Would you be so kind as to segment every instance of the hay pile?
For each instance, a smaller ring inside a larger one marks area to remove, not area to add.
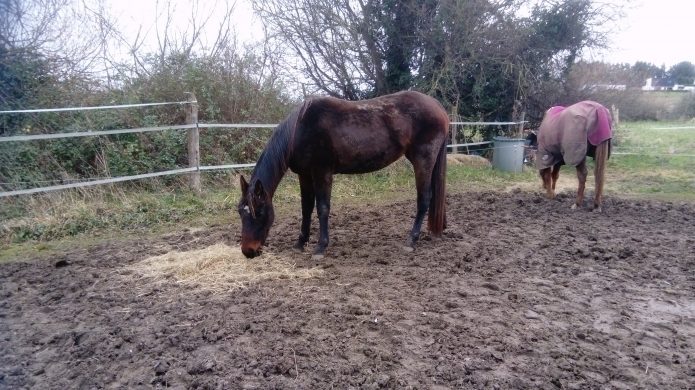
[[[148,258],[127,268],[143,278],[150,278],[156,283],[164,283],[173,280],[179,283],[187,284],[202,289],[220,292],[241,289],[254,282],[265,280],[288,279],[307,279],[322,276],[324,271],[317,268],[301,269],[277,256],[267,253],[253,259],[247,259],[241,252],[239,248],[233,248],[223,244],[216,244],[203,249],[184,252],[172,251],[163,255]]]
[[[454,166],[484,167],[491,167],[490,161],[481,156],[474,155],[458,154],[447,154],[447,165]]]

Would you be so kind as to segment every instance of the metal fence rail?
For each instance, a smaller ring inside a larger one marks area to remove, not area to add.
[[[71,138],[97,136],[115,135],[119,134],[138,133],[171,130],[177,130],[201,128],[273,128],[277,126],[272,124],[213,124],[197,123],[199,124],[180,125],[140,128],[91,131],[64,133],[46,134],[38,135],[18,136],[0,137],[0,142],[12,142],[64,138]]]
[[[34,113],[56,112],[75,111],[97,110],[104,109],[114,109],[129,108],[142,107],[157,106],[177,104],[186,104],[192,102],[186,101],[179,102],[170,102],[148,103],[118,105],[102,106],[80,107],[57,108],[37,109],[14,110],[0,111],[0,114]]]
[[[192,186],[199,192],[199,175],[201,171],[232,169],[245,169],[254,167],[256,163],[218,165],[214,166],[199,166],[198,128],[275,128],[279,124],[221,124],[201,123],[197,122],[197,102],[193,94],[187,94],[187,100],[179,102],[149,103],[88,107],[78,107],[5,111],[0,111],[1,114],[37,113],[50,112],[130,108],[169,105],[185,105],[187,110],[187,124],[183,125],[92,131],[49,134],[0,137],[0,142],[18,142],[54,139],[112,135],[134,133],[140,133],[169,130],[188,130],[189,146],[189,157],[196,156],[193,161],[189,161],[189,167],[185,168],[142,174],[86,181],[20,190],[0,192],[0,198],[5,197],[76,188],[171,175],[188,173],[191,177],[191,183],[197,182],[197,189],[193,183]],[[520,125],[526,122],[457,122],[449,123],[453,126],[487,126],[491,125],[504,126]],[[446,145],[447,148],[464,147],[490,144],[490,141]]]
[[[52,186],[12,191],[0,192],[0,197],[6,197],[11,196],[32,194],[42,192],[78,188],[90,186],[121,182],[125,181],[149,178],[193,172],[194,171],[203,171],[225,169],[236,169],[253,167],[256,164],[233,164],[229,165],[192,167],[144,174],[111,178],[98,180],[88,181]]]

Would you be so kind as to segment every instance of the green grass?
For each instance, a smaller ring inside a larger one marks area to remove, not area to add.
[[[616,130],[616,139],[614,145],[614,151],[619,152],[648,154],[664,154],[668,155],[679,154],[688,154],[695,155],[695,123],[669,122],[628,122],[621,124],[620,128]]]
[[[665,200],[695,200],[695,124],[679,122],[627,122],[617,129],[612,156],[607,168],[608,181],[607,188],[612,194],[642,195]]]
[[[203,194],[197,195],[185,189],[185,177],[174,190],[161,186],[147,186],[158,191],[148,191],[131,183],[41,194],[23,197],[0,198],[0,261],[17,257],[19,252],[46,253],[63,248],[59,244],[66,238],[76,237],[73,243],[84,244],[115,237],[162,233],[185,227],[202,227],[217,224],[238,224],[236,205],[239,197],[238,178],[231,172],[225,175],[204,176]],[[631,122],[622,124],[616,132],[615,147],[607,168],[606,194],[617,196],[641,197],[652,199],[695,201],[695,157],[680,155],[695,155],[695,129],[661,130],[657,128],[688,126],[682,123]],[[358,204],[416,199],[412,167],[404,158],[386,169],[366,175],[336,175],[333,188],[333,204]],[[540,181],[534,168],[528,167],[520,174],[504,173],[488,168],[449,166],[447,178],[448,193],[489,190],[504,190],[516,187],[540,192]],[[294,174],[288,173],[280,184],[274,200],[278,215],[298,214],[300,201],[298,180]],[[564,168],[560,177],[572,185],[575,177],[572,169]],[[593,188],[593,161],[589,159],[589,189]]]
[[[240,193],[234,179],[228,187],[219,186],[210,188],[209,181],[201,196],[182,189],[155,193],[137,190],[133,185],[95,187],[90,189],[47,193],[23,198],[0,199],[0,206],[6,211],[0,217],[0,248],[5,249],[15,245],[30,242],[47,242],[67,237],[154,233],[167,231],[184,226],[203,226],[219,223],[237,222],[236,206]],[[333,203],[356,204],[367,202],[384,202],[403,199],[415,199],[416,195],[413,168],[407,160],[401,159],[390,167],[377,172],[361,175],[335,175],[332,195]],[[455,166],[448,169],[448,192],[469,191],[489,189],[504,189],[512,183],[529,181],[534,171],[517,174],[503,173],[490,169]],[[274,201],[279,215],[298,211],[300,202],[299,184],[296,175],[288,173],[279,186]]]

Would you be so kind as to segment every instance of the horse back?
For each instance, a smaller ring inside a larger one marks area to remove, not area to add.
[[[372,99],[357,101],[348,101],[332,98],[317,98],[305,103],[305,109],[298,121],[293,146],[293,157],[290,167],[293,171],[300,173],[320,167],[333,173],[364,173],[379,170],[392,163],[416,145],[427,145],[445,141],[449,125],[449,120],[444,108],[434,99],[418,92],[403,92]]]
[[[538,134],[539,156],[538,164],[540,169],[550,166],[559,161],[564,161],[567,165],[574,166],[582,162],[588,154],[587,146],[591,136],[601,131],[600,136],[604,137],[605,117],[606,110],[601,104],[591,101],[582,101],[567,107],[552,107],[546,114],[539,128]],[[610,127],[607,131],[610,137]],[[605,114],[602,118],[600,114]]]

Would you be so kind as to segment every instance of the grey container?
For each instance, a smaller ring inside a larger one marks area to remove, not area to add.
[[[502,137],[493,137],[493,152],[492,167],[503,172],[520,173],[523,171],[525,148],[524,150],[525,139]]]

